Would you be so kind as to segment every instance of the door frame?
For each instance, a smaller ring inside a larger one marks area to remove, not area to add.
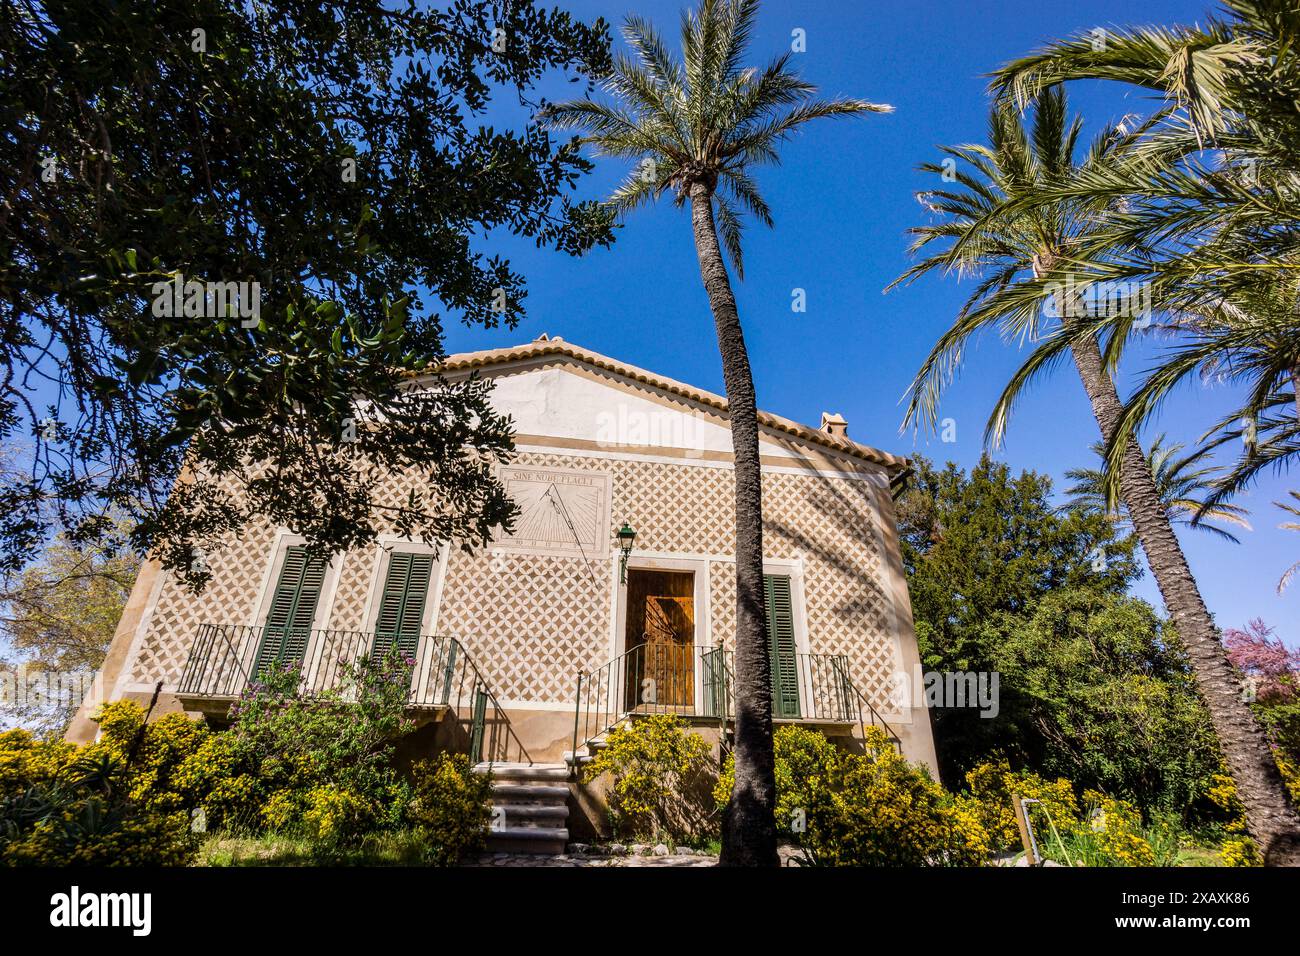
[[[708,646],[711,635],[709,605],[709,560],[705,558],[648,556],[632,554],[627,561],[627,569],[693,573],[693,600],[694,622],[693,645],[696,649]],[[626,643],[626,630],[628,606],[627,585],[618,581],[618,558],[614,562],[615,585],[614,626],[610,659],[617,658],[628,650]],[[694,674],[692,710],[697,714],[701,713],[703,701],[702,670],[699,652],[692,652]]]
[[[796,656],[796,678],[800,702],[800,712],[804,711],[804,701],[811,699],[813,690],[807,669],[800,667],[799,656],[811,654],[806,615],[807,609],[804,582],[804,564],[802,558],[786,559],[776,559],[764,558],[763,571],[765,575],[790,577],[791,599]]]
[[[306,538],[282,528],[278,530],[272,544],[270,560],[267,564],[250,621],[251,630],[250,637],[258,646],[249,659],[250,667],[254,664],[265,636],[264,631],[278,581],[290,547],[307,545]],[[336,553],[328,562],[312,624],[312,635],[305,647],[300,672],[304,682],[314,679],[319,662],[314,661],[318,631],[329,629],[342,568],[346,557],[346,553]],[[239,647],[241,660],[247,652],[247,647]],[[249,681],[255,675],[248,674]],[[312,674],[307,673],[310,665]]]
[[[430,545],[418,540],[391,534],[382,534],[373,547],[372,560],[368,590],[361,618],[361,633],[373,636],[380,608],[380,601],[391,555],[396,552],[433,556],[434,561],[416,652],[416,664],[412,673],[412,689],[416,691],[427,686],[432,659],[428,645],[436,638],[450,549],[449,543]]]

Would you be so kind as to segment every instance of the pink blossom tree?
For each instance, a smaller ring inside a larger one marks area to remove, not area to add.
[[[1288,648],[1281,639],[1274,636],[1274,629],[1257,617],[1250,621],[1244,629],[1231,628],[1224,633],[1224,640],[1230,662],[1246,677],[1255,691],[1256,700],[1265,704],[1285,704],[1300,700],[1300,649]]]

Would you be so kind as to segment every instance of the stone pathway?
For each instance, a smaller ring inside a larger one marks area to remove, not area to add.
[[[581,844],[571,844],[566,853],[554,855],[502,853],[485,853],[466,866],[534,867],[710,867],[716,865],[718,858],[704,851],[682,848],[673,851],[663,844],[652,846],[638,844],[630,846],[615,844],[608,846],[589,846]]]

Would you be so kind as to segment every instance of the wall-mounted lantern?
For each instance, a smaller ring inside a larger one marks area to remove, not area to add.
[[[620,584],[626,584],[626,577],[627,563],[631,553],[636,536],[635,530],[625,521],[616,532],[616,536],[621,554],[620,561]]]

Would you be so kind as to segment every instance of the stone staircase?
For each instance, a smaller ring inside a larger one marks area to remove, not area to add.
[[[565,765],[579,772],[584,766],[592,761],[598,753],[607,747],[606,732],[586,742],[577,752],[576,759],[573,751],[567,749],[563,753],[563,758]]]
[[[568,838],[567,822],[569,789],[569,770],[566,764],[483,763],[476,766],[475,772],[492,774],[491,804],[493,812],[487,839],[487,851],[492,852],[552,854],[564,854]]]

